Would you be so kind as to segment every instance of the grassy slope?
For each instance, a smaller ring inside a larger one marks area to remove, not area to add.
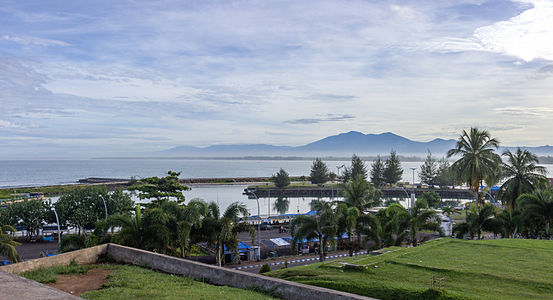
[[[362,256],[341,260],[357,265],[367,265],[367,270],[345,270],[339,262],[331,262],[271,272],[270,275],[298,282],[331,288],[383,299],[398,299],[418,296],[429,288],[430,276],[445,278],[446,285],[444,298],[509,299],[532,298],[550,299],[553,294],[553,241],[525,240],[505,240],[471,241],[444,239],[427,243],[419,247],[403,249],[379,256]]]
[[[86,273],[91,267],[103,267],[114,271],[109,277],[109,283],[103,288],[99,290],[91,291],[85,293],[79,296],[86,299],[274,299],[266,295],[249,290],[245,290],[223,286],[216,286],[200,282],[186,277],[166,274],[157,272],[147,269],[134,266],[122,265],[106,265],[78,266],[73,265],[68,267],[57,267],[24,273],[23,276],[44,283],[55,282],[57,274],[79,274]]]

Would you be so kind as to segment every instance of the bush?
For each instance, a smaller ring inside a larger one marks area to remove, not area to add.
[[[85,236],[80,235],[76,234],[70,234],[62,237],[60,244],[60,253],[63,253],[81,249],[85,248]]]
[[[272,271],[271,270],[270,266],[268,265],[270,264],[266,264],[262,265],[262,266],[259,272],[261,274],[268,272]]]

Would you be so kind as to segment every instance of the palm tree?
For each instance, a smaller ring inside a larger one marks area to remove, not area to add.
[[[202,221],[201,231],[199,232],[200,238],[208,242],[209,245],[215,246],[216,260],[219,266],[222,266],[224,262],[224,258],[225,248],[229,251],[236,253],[238,244],[238,233],[243,232],[249,232],[251,236],[252,240],[254,240],[256,232],[254,227],[252,225],[245,222],[239,222],[239,217],[249,215],[248,211],[245,205],[239,202],[232,202],[221,216],[220,209],[217,203],[211,201],[208,205],[208,212]]]
[[[522,209],[523,214],[525,217],[542,219],[545,223],[546,236],[549,240],[550,236],[550,225],[553,218],[553,190],[549,189],[544,189],[536,190],[531,194],[523,194],[516,199]]]
[[[15,228],[9,225],[4,225],[0,227],[0,255],[5,256],[10,259],[12,263],[17,263],[19,259],[19,256],[15,248],[15,247],[21,244],[13,240],[12,235],[7,232],[13,233],[17,231]]]
[[[383,241],[386,246],[400,246],[406,238],[408,234],[407,230],[409,227],[410,215],[408,211],[401,205],[396,203],[392,203],[385,209],[380,210],[376,215],[379,221],[381,228],[381,236]]]
[[[199,228],[202,224],[202,219],[207,215],[208,211],[208,204],[199,198],[195,198],[190,201],[188,205],[181,206],[181,213],[178,219],[177,228],[177,242],[180,249],[180,253],[181,257],[185,258],[188,256],[188,252],[190,248],[190,238],[191,232],[194,227]]]
[[[479,193],[480,186],[485,182],[490,186],[494,184],[499,178],[500,174],[499,167],[501,163],[501,157],[493,151],[499,147],[499,141],[491,137],[488,131],[475,128],[471,128],[469,132],[464,130],[456,144],[455,148],[449,150],[447,154],[448,158],[454,156],[461,156],[457,161],[453,163],[452,168],[458,179],[467,184],[474,191],[475,199],[479,210],[483,207],[484,202]]]
[[[367,215],[362,215],[357,219],[356,230],[361,233],[365,235],[367,240],[371,240],[375,242],[375,248],[379,250],[382,246],[382,241],[383,231],[382,227],[378,218],[369,214],[365,214]]]
[[[457,238],[462,238],[467,235],[468,235],[472,238],[476,235],[478,239],[482,239],[481,238],[482,231],[488,230],[494,232],[497,227],[497,223],[498,221],[494,219],[496,210],[495,206],[490,204],[486,204],[479,212],[473,204],[467,213],[466,222],[458,225],[454,228]]]
[[[545,167],[536,165],[540,162],[539,161],[537,156],[527,150],[521,150],[519,147],[514,154],[509,149],[502,154],[507,157],[507,163],[502,163],[504,175],[507,179],[501,187],[499,197],[510,204],[510,209],[513,210],[516,208],[516,200],[520,194],[529,193],[547,181],[546,175],[547,171]]]
[[[358,176],[358,177],[351,180],[346,183],[343,190],[344,196],[344,202],[350,207],[356,207],[362,215],[366,209],[371,207],[375,204],[377,199],[381,196],[381,192],[377,189],[371,184],[366,181],[362,176]]]
[[[356,207],[349,207],[344,203],[339,203],[336,208],[337,224],[337,237],[339,241],[342,237],[342,233],[346,233],[348,237],[348,244],[349,256],[353,256],[352,237],[356,229],[358,217],[359,219],[360,214]]]
[[[289,208],[290,201],[288,199],[280,197],[279,196],[273,204],[273,209],[277,211],[278,213],[283,214],[287,212]]]
[[[428,209],[428,203],[423,199],[419,199],[415,202],[415,206],[410,210],[410,225],[411,241],[413,246],[417,246],[418,242],[418,233],[421,229],[425,229],[437,231],[441,231],[440,225],[441,221],[435,211]]]
[[[317,215],[301,215],[293,219],[290,225],[292,237],[297,243],[304,239],[311,240],[316,238],[319,240],[320,246],[318,250],[320,259],[320,262],[324,261],[328,239],[333,236],[334,236],[337,230],[336,219],[330,203],[322,201],[318,201],[313,205]]]

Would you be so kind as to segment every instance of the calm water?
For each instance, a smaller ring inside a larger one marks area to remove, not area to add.
[[[168,170],[172,170],[182,172],[181,178],[245,177],[263,177],[270,176],[278,171],[281,167],[293,176],[309,175],[312,160],[299,161],[279,160],[199,160],[143,159],[99,160],[64,160],[0,161],[0,187],[32,186],[75,183],[78,179],[90,177],[129,178],[133,176],[141,177],[164,176]],[[247,185],[191,185],[192,190],[184,192],[187,200],[198,197],[208,201],[216,201],[224,210],[231,202],[240,201],[246,204],[252,215],[257,215],[257,205],[255,200],[250,200],[242,194]],[[310,210],[311,198],[291,198],[287,213],[305,212]],[[414,181],[418,181],[417,172],[422,162],[402,162],[404,170],[403,181],[412,182],[413,174],[411,168],[417,168]],[[262,215],[277,214],[273,206],[276,199],[260,199],[260,209]],[[330,170],[336,172],[336,166],[349,165],[350,161],[327,161]],[[550,178],[553,173],[553,165],[545,165],[548,169]],[[370,166],[370,161],[365,163]]]
[[[292,176],[309,175],[312,160],[301,161],[281,160],[200,160],[168,159],[111,159],[105,160],[97,159],[92,160],[22,160],[12,161],[0,160],[0,187],[32,186],[75,183],[79,179],[90,177],[123,178],[138,177],[163,176],[170,170],[181,172],[181,178],[211,178],[234,177],[267,177],[277,172],[282,167]],[[404,181],[412,181],[412,172],[409,168],[413,167],[418,168],[421,162],[405,162],[401,164],[405,167]],[[350,161],[326,161],[330,171],[337,172],[336,166],[349,165]]]

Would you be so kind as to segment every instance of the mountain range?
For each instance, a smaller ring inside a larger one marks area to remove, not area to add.
[[[429,151],[438,156],[444,155],[447,151],[455,146],[456,140],[451,139],[447,140],[437,138],[428,142],[414,141],[390,132],[378,134],[365,134],[355,131],[346,132],[324,138],[302,146],[277,146],[265,144],[240,144],[214,145],[206,147],[178,146],[167,150],[156,152],[155,155],[171,157],[234,157],[257,156],[305,156],[309,157],[322,156],[329,156],[348,157],[354,153],[358,155],[387,155],[392,149],[401,155],[424,155]],[[537,147],[519,147],[529,150],[538,155],[553,155],[553,146],[548,145]],[[514,150],[518,147],[503,147],[498,150],[501,152],[506,149]]]

